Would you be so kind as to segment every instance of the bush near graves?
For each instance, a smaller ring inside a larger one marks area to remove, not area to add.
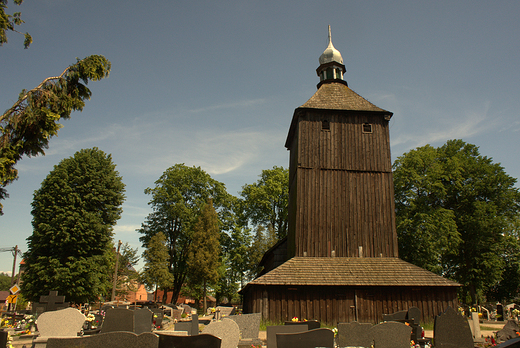
[[[511,229],[512,221],[518,218],[520,210],[520,190],[515,187],[516,179],[509,176],[501,165],[480,154],[477,146],[458,140],[450,140],[444,146],[437,148],[427,145],[411,151],[398,158],[393,165],[396,209],[396,221],[399,245],[399,254],[402,259],[439,274],[454,279],[463,285],[460,300],[469,304],[474,303],[488,290],[509,277],[504,271],[507,264],[515,263],[514,268],[519,268],[518,236],[509,238],[515,232]],[[520,279],[516,276],[515,281],[518,287]],[[515,244],[512,249],[510,243]]]
[[[39,190],[35,191],[32,204],[33,226],[33,233],[28,239],[28,250],[24,255],[26,269],[22,276],[23,283],[22,292],[29,301],[38,301],[39,297],[56,290],[70,302],[81,303],[95,300],[101,295],[106,295],[111,289],[114,259],[112,236],[114,226],[121,215],[124,198],[124,185],[111,156],[96,148],[79,150],[73,157],[62,160],[44,180]]]

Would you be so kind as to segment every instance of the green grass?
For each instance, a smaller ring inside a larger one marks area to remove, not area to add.
[[[262,319],[262,320],[260,324],[260,331],[266,331],[267,326],[279,326],[284,325],[284,322],[282,321],[272,322],[274,321],[266,320]]]

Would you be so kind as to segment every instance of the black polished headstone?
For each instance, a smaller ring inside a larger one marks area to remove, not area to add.
[[[316,329],[298,333],[277,333],[276,336],[277,347],[284,348],[292,347],[305,348],[312,348],[319,347],[334,348],[334,333],[332,330],[325,328]]]
[[[215,336],[207,334],[202,334],[194,336],[176,336],[163,334],[159,334],[159,343],[158,348],[185,348],[220,348],[222,340]]]
[[[107,310],[103,324],[101,328],[101,333],[120,331],[134,332],[135,327],[134,320],[134,311],[124,308],[112,308]]]
[[[276,338],[278,333],[293,333],[304,332],[308,331],[307,326],[301,325],[281,325],[279,326],[267,326],[266,330],[267,340],[267,347],[272,348],[277,348],[277,338]],[[280,348],[285,348],[284,346]]]
[[[370,329],[374,326],[370,323],[363,323],[353,322],[351,323],[338,323],[337,328],[338,329],[337,342],[339,347],[370,347],[373,341],[371,336]]]
[[[39,303],[35,303],[33,306],[34,310],[38,315],[44,312],[49,311],[53,311],[70,307],[70,303],[65,301],[65,296],[59,296],[57,291],[50,291],[48,295],[44,296],[40,296]]]
[[[159,338],[158,336],[152,333],[145,333],[138,335],[132,332],[109,332],[95,335],[72,338],[48,338],[46,348],[69,348],[73,347],[90,348],[110,347],[111,348],[154,348],[158,346]]]

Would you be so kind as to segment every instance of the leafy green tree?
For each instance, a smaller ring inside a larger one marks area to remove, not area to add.
[[[263,267],[260,266],[260,262],[265,254],[277,241],[276,233],[272,227],[270,227],[266,230],[263,226],[258,226],[255,232],[252,243],[248,249],[248,264],[247,271],[246,275],[248,279],[254,279],[262,271]]]
[[[29,91],[23,90],[20,94],[16,103],[0,116],[0,201],[8,197],[5,187],[18,178],[18,172],[13,166],[25,155],[30,156],[44,155],[44,150],[48,147],[50,138],[56,135],[62,125],[58,122],[62,119],[69,119],[72,111],[82,110],[86,100],[90,99],[92,93],[86,86],[89,80],[96,81],[109,76],[111,64],[105,57],[98,55],[92,55],[76,62],[63,71],[59,76],[47,78],[39,85]],[[0,203],[0,215],[3,207]]]
[[[22,34],[15,29],[16,26],[20,25],[25,22],[21,18],[21,12],[16,12],[11,15],[6,13],[7,6],[8,0],[0,0],[0,46],[8,42],[7,37],[7,31],[10,31]],[[24,34],[24,47],[27,49],[32,42],[32,37],[28,32]],[[13,0],[14,4],[18,5],[22,4],[23,0]]]
[[[244,185],[240,194],[242,198],[242,216],[245,224],[250,223],[254,226],[261,225],[265,227],[272,226],[276,233],[278,240],[283,238],[287,235],[288,219],[288,207],[289,175],[288,170],[281,167],[275,166],[271,169],[263,170],[259,180],[255,184]]]
[[[213,205],[212,199],[209,199],[207,204],[204,207],[193,229],[192,242],[188,250],[188,269],[189,273],[188,280],[188,284],[197,284],[202,286],[203,309],[205,314],[207,307],[207,290],[208,286],[214,286],[220,277],[219,268],[221,264],[220,259],[220,230],[218,217]]]
[[[114,258],[112,238],[114,226],[121,215],[124,198],[124,185],[111,156],[96,148],[79,150],[73,157],[62,160],[43,181],[39,190],[35,191],[32,204],[33,226],[33,233],[28,239],[28,249],[24,256],[26,270],[22,275],[24,296],[32,302],[50,291],[56,290],[72,302],[81,303],[97,299],[99,295],[105,295],[111,290]]]
[[[173,276],[173,284],[171,288],[173,294],[172,301],[176,301],[182,288],[186,281],[188,267],[187,262],[187,252],[192,242],[193,231],[196,221],[208,199],[212,198],[214,207],[217,212],[221,226],[227,226],[233,199],[226,191],[225,185],[215,180],[199,167],[189,167],[182,164],[176,164],[165,171],[155,183],[155,187],[146,189],[145,193],[153,196],[149,203],[154,211],[148,215],[138,232],[142,234],[140,240],[146,249],[151,238],[159,232],[165,233],[169,256],[169,269]]]
[[[126,243],[121,246],[119,261],[118,266],[116,289],[116,295],[121,297],[127,296],[129,292],[134,292],[138,290],[139,272],[136,271],[134,267],[139,261],[138,250],[137,248],[133,248],[128,244],[130,243]]]
[[[155,289],[155,297],[157,294],[157,289],[159,288],[167,289],[171,287],[173,279],[172,275],[169,270],[169,257],[168,248],[166,244],[166,237],[162,232],[158,232],[150,238],[147,247],[143,253],[143,258],[145,262],[144,267],[141,273],[140,278],[149,290]],[[156,302],[156,297],[154,299]]]
[[[11,287],[11,276],[8,276],[10,275],[4,273],[0,273],[0,291],[8,291]]]
[[[520,191],[514,187],[516,180],[505,173],[504,168],[487,157],[480,155],[477,146],[465,143],[461,140],[450,140],[443,146],[436,149],[428,145],[411,151],[397,159],[394,164],[394,177],[396,208],[396,218],[400,257],[415,264],[456,280],[463,285],[461,299],[465,302],[475,303],[484,292],[502,279],[507,241],[505,237],[510,221],[517,216],[520,210]]]

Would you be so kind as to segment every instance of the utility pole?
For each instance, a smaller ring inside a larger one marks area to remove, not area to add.
[[[121,240],[119,240],[117,249],[116,258],[115,268],[114,272],[113,285],[111,298],[111,302],[115,300],[116,293],[117,279],[117,273],[119,261],[119,257],[120,249],[122,243]]]
[[[18,246],[16,245],[13,250],[13,254],[14,258],[12,270],[11,284],[11,288],[14,284],[15,276],[16,262],[18,251]]]

